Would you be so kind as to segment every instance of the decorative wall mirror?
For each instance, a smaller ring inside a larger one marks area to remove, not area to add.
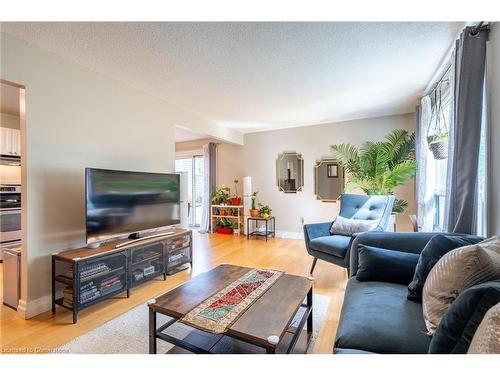
[[[326,202],[336,202],[345,189],[345,178],[344,169],[339,161],[331,158],[323,158],[314,164],[314,193],[317,199]]]
[[[295,193],[302,190],[304,183],[303,170],[304,172],[304,162],[301,154],[294,152],[284,152],[279,154],[276,163],[277,186],[279,190],[288,193]]]

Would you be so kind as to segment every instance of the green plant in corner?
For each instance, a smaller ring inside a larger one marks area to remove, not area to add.
[[[331,145],[332,154],[344,165],[349,189],[360,188],[367,194],[380,194],[385,195],[392,194],[395,188],[406,183],[416,175],[415,146],[415,134],[403,129],[397,129],[385,137],[385,141],[377,142],[366,141],[359,149],[351,144]],[[408,202],[401,199],[396,199],[393,209],[393,213],[402,213],[408,207]]]
[[[212,194],[211,200],[213,204],[217,205],[224,204],[229,204],[231,200],[230,193],[230,188],[223,185],[222,187],[216,189]]]

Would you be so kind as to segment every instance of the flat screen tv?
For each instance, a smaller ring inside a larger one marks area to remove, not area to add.
[[[85,172],[86,200],[86,239],[88,244],[128,235],[132,238],[137,238],[139,232],[168,226],[180,223],[180,176],[176,174],[148,173],[90,168],[86,168]]]

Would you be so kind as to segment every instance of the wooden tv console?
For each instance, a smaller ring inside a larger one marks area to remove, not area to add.
[[[175,229],[174,233],[170,232],[163,235],[159,234],[152,237],[132,241],[124,239],[107,242],[94,249],[84,247],[60,252],[52,255],[52,312],[55,313],[57,304],[73,312],[73,323],[76,323],[79,311],[94,304],[124,292],[129,296],[131,288],[160,276],[166,279],[166,275],[175,273],[185,268],[189,263],[192,267],[192,231],[184,229]]]

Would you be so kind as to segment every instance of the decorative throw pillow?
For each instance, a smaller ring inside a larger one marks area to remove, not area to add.
[[[380,248],[363,245],[358,245],[358,254],[359,258],[358,265],[358,269],[356,273],[356,279],[359,281],[383,281],[403,284],[407,284],[411,279],[419,258],[419,254],[401,252],[399,251]]]
[[[453,302],[461,292],[470,287],[483,282],[500,278],[500,239],[496,236],[480,243],[456,249],[449,252],[442,257],[432,269],[425,282],[423,292],[423,314],[425,322],[429,335],[433,335],[447,309]]]
[[[422,293],[425,281],[429,273],[434,266],[443,255],[454,249],[469,245],[472,245],[480,242],[484,239],[481,237],[469,235],[458,235],[454,236],[438,234],[438,235],[433,236],[424,248],[421,253],[411,282],[408,286],[408,292],[407,299],[420,302],[422,301]]]
[[[438,327],[431,340],[429,348],[429,353],[447,354],[463,354],[467,353],[472,340],[487,311],[493,306],[500,303],[500,280],[483,283],[467,289],[462,293],[457,298],[446,311]]]
[[[364,220],[350,219],[339,216],[337,216],[331,226],[330,231],[331,235],[341,235],[350,236],[356,233],[368,231],[372,230],[376,228],[380,220]]]
[[[499,303],[489,309],[484,317],[475,334],[469,347],[468,354],[500,354],[500,303]]]

